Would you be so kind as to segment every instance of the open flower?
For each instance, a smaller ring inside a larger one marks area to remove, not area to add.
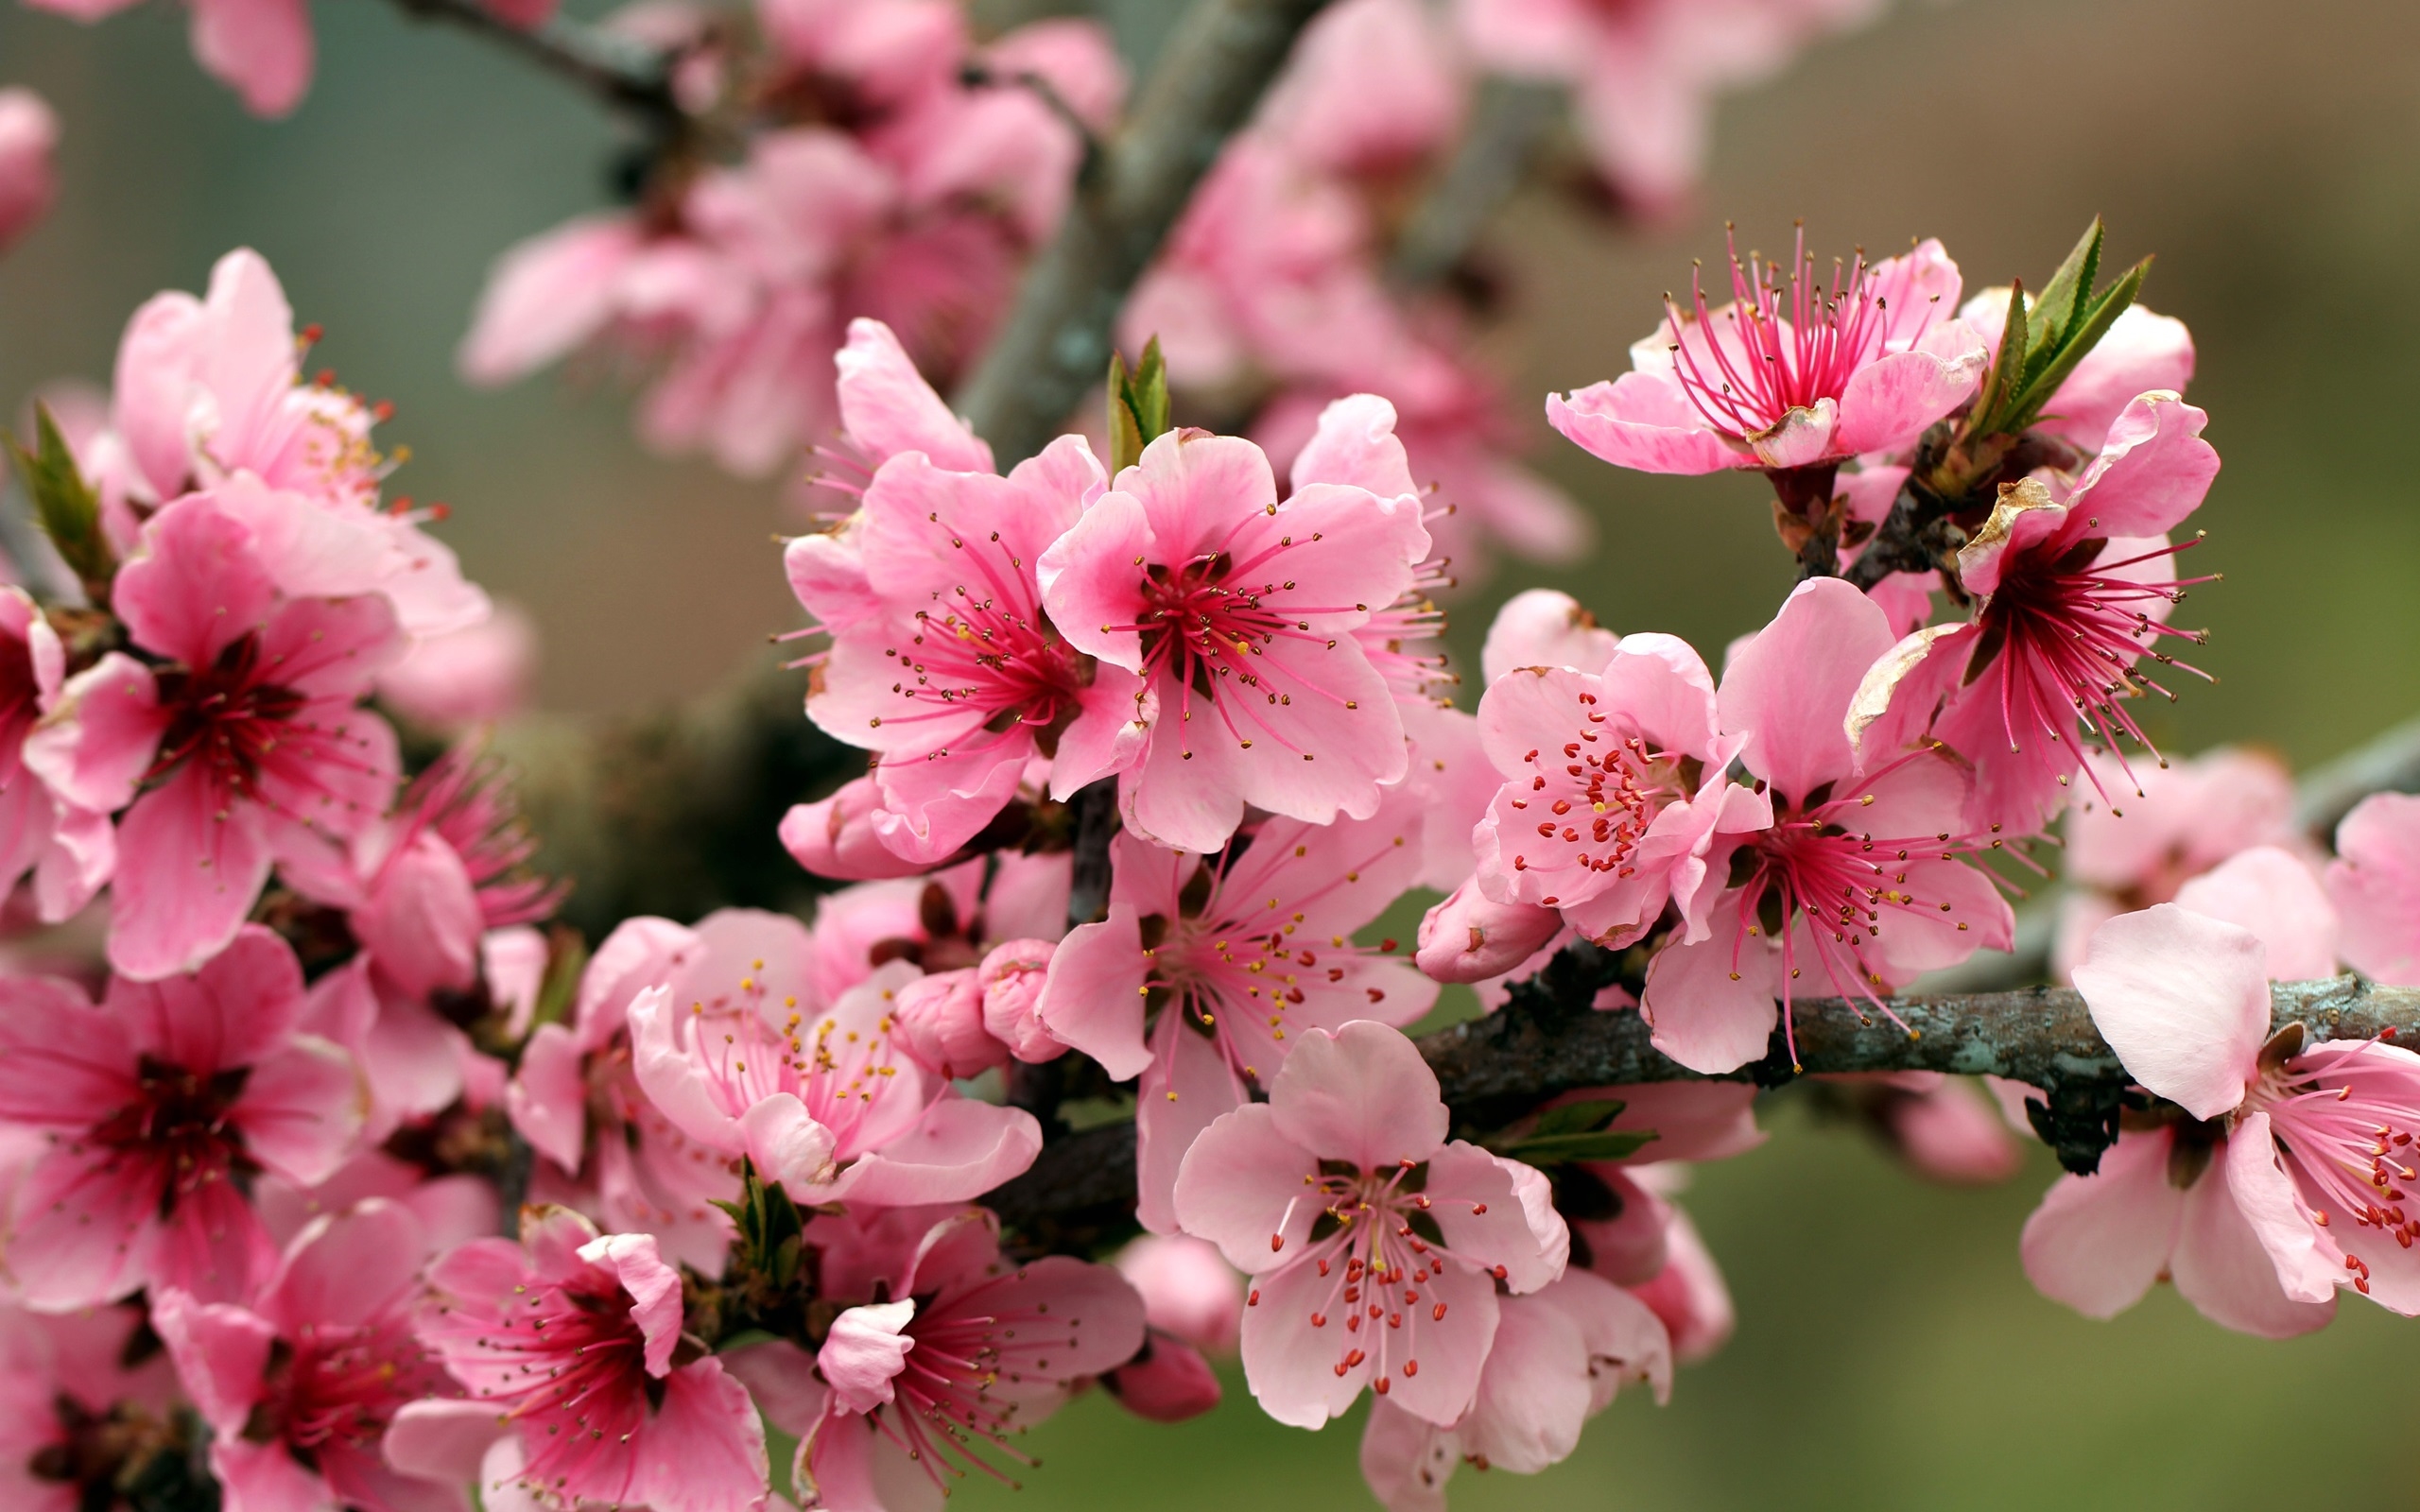
[[[2273,1034],[2265,947],[2253,932],[2168,902],[2103,923],[2073,975],[2099,1029],[2143,1089],[2173,1105],[2104,1153],[2098,1175],[2062,1177],[2026,1227],[2024,1252],[2028,1274],[2045,1294],[2097,1317],[2129,1307],[2164,1273],[2198,1309],[2224,1326],[2273,1337],[2301,1332],[2327,1322],[2339,1286],[2347,1286],[2402,1314],[2420,1313],[2420,1227],[2403,1185],[2420,1179],[2410,1150],[2420,1123],[2420,1056],[2374,1040],[2316,1042],[2299,1022]]]
[[[469,1506],[464,1489],[390,1469],[381,1441],[401,1407],[421,1398],[453,1396],[451,1383],[412,1332],[412,1312],[428,1246],[423,1225],[409,1208],[385,1200],[315,1221],[290,1245],[274,1278],[257,1299],[207,1304],[179,1290],[164,1290],[154,1300],[151,1319],[212,1433],[211,1469],[236,1508],[339,1505],[373,1512],[434,1512]]]
[[[521,1242],[487,1238],[461,1245],[430,1268],[428,1299],[416,1321],[420,1338],[468,1395],[465,1403],[428,1402],[406,1410],[393,1433],[442,1441],[444,1424],[471,1417],[516,1437],[520,1459],[511,1478],[546,1503],[646,1505],[662,1512],[748,1512],[764,1504],[769,1482],[763,1425],[745,1387],[716,1358],[683,1349],[683,1282],[647,1234],[600,1235],[584,1218],[562,1209],[530,1209],[523,1218]],[[397,1455],[400,1463],[436,1467],[426,1452]]]
[[[1241,850],[1204,859],[1161,850],[1127,833],[1112,841],[1113,881],[1108,919],[1074,929],[1054,954],[1035,1013],[1051,1036],[1095,1057],[1113,1078],[1138,1077],[1138,1217],[1152,1231],[1168,1232],[1179,1223],[1171,1194],[1184,1153],[1212,1121],[1248,1101],[1254,1086],[1268,1087],[1305,1029],[1337,1029],[1356,1019],[1408,1025],[1434,1003],[1437,988],[1409,965],[1355,943],[1351,938],[1408,888],[1420,863],[1418,807],[1399,795],[1374,817],[1322,826],[1284,819],[1266,822]]]
[[[149,984],[115,977],[96,1007],[73,985],[48,977],[0,981],[0,1119],[47,1132],[51,1141],[16,1189],[6,1263],[28,1305],[60,1310],[91,1306],[146,1288],[176,1287],[206,1301],[245,1299],[276,1262],[276,1250],[244,1194],[243,1180],[262,1169],[306,1187],[329,1177],[347,1156],[365,1111],[357,1069],[337,1045],[294,1031],[304,1007],[302,971],[290,948],[266,928],[245,924],[227,947],[194,972]]]
[[[1250,441],[1180,429],[1158,437],[1041,558],[1045,606],[1069,643],[1106,664],[1139,675],[1157,705],[1135,704],[1132,717],[1148,726],[1143,752],[1120,783],[1127,823],[1164,845],[1202,854],[1217,850],[1234,831],[1247,804],[1316,824],[1374,813],[1381,789],[1406,773],[1403,726],[1392,695],[1352,632],[1403,594],[1429,546],[1416,496],[1384,497],[1353,483],[1309,482],[1281,501],[1267,456]]]
[[[1563,1273],[1570,1238],[1541,1174],[1463,1142],[1446,1142],[1447,1113],[1433,1073],[1400,1031],[1368,1021],[1304,1034],[1272,1085],[1270,1099],[1226,1112],[1195,1142],[1178,1175],[1175,1209],[1185,1232],[1213,1241],[1252,1280],[1242,1332],[1242,1356],[1253,1397],[1278,1421],[1313,1430],[1347,1410],[1366,1385],[1422,1421],[1450,1428],[1471,1404],[1498,1326],[1498,1282],[1516,1295],[1538,1291]]]

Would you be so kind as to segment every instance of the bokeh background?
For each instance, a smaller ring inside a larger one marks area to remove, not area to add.
[[[2254,741],[2307,765],[2420,710],[2419,311],[2408,265],[2420,217],[2420,7],[2382,0],[1970,0],[1947,8],[1902,2],[1874,26],[1818,45],[1775,82],[1721,108],[1712,168],[1693,213],[1656,227],[1622,226],[1544,191],[1515,200],[1486,245],[1519,294],[1493,354],[1529,397],[1613,374],[1692,256],[1719,254],[1723,219],[1770,247],[1801,216],[1824,250],[1941,235],[1976,285],[2046,274],[2094,213],[2109,217],[2113,264],[2158,253],[2146,301],[2191,323],[2223,472],[2203,514],[2204,568],[2226,573],[2187,613],[2214,631],[2205,663],[2223,679],[2148,721],[2172,750]],[[768,656],[764,635],[795,623],[769,535],[787,524],[774,491],[638,450],[619,394],[545,379],[493,395],[463,388],[450,361],[489,260],[507,243],[605,200],[617,127],[595,106],[467,37],[416,26],[379,0],[322,0],[319,83],[290,122],[255,123],[192,65],[175,9],[154,4],[95,29],[0,5],[0,80],[39,87],[64,116],[64,197],[51,220],[0,266],[0,408],[57,378],[105,379],[124,318],[157,288],[199,288],[216,255],[247,242],[267,253],[349,386],[399,405],[391,434],[416,453],[397,490],[455,507],[446,533],[475,577],[533,611],[545,638],[540,704],[569,718],[624,714],[694,696]],[[1855,1131],[1783,1103],[1767,1148],[1703,1173],[1687,1201],[1731,1279],[1740,1334],[1718,1360],[1683,1373],[1669,1408],[1626,1394],[1564,1467],[1535,1480],[1463,1471],[1458,1507],[2218,1507],[2262,1504],[2409,1505],[2418,1332],[2366,1305],[2314,1338],[2263,1345],[2207,1327],[2166,1289],[2115,1324],[2090,1324],[2033,1296],[2016,1267],[2016,1230],[2053,1169],[2041,1151],[2006,1189],[1948,1193],[1908,1178]],[[1591,510],[1601,542],[1594,558],[1550,574],[1508,572],[1457,612],[1468,646],[1500,594],[1539,580],[1570,589],[1616,628],[1678,631],[1710,654],[1763,620],[1789,579],[1754,482],[1651,479],[1600,467],[1538,425],[1540,464]],[[1236,1382],[1220,1413],[1174,1430],[1145,1426],[1095,1398],[1035,1432],[1026,1490],[969,1486],[962,1507],[1284,1509],[1366,1505],[1354,1463],[1357,1416],[1312,1436],[1261,1419]],[[1126,0],[1106,9],[1138,58],[1163,34],[1177,0]]]

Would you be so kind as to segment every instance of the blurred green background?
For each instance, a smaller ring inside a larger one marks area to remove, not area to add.
[[[2204,511],[2204,568],[2226,573],[2186,617],[2215,631],[2204,663],[2223,677],[2150,721],[2172,750],[2252,740],[2308,765],[2420,710],[2420,486],[2413,482],[2420,315],[2400,271],[2420,229],[2420,6],[2377,0],[1971,0],[1949,8],[1902,3],[1873,27],[1819,44],[1772,85],[1725,103],[1698,210],[1669,226],[1622,228],[1542,193],[1516,201],[1487,245],[1520,292],[1491,351],[1525,399],[1614,374],[1693,256],[1717,256],[1725,217],[1769,248],[1802,215],[1822,251],[1941,235],[1975,286],[2046,274],[2093,214],[2109,217],[2113,259],[2160,254],[2146,301],[2191,323],[2223,472]],[[766,652],[764,634],[796,623],[769,535],[787,524],[772,490],[638,451],[619,395],[545,379],[493,395],[462,388],[450,359],[488,262],[505,244],[604,200],[616,128],[599,110],[468,38],[412,26],[378,0],[325,0],[318,85],[292,121],[258,124],[190,63],[180,13],[157,3],[95,28],[0,8],[0,81],[40,88],[64,116],[64,197],[51,221],[0,266],[0,408],[58,377],[105,378],[124,318],[157,288],[199,288],[217,253],[246,242],[268,254],[348,385],[400,406],[389,434],[417,454],[394,488],[456,507],[447,534],[477,578],[533,610],[544,632],[542,706],[571,716],[633,712],[695,695]],[[2042,1154],[2004,1190],[1945,1193],[1904,1176],[1858,1135],[1781,1107],[1769,1147],[1702,1174],[1687,1202],[1731,1278],[1741,1331],[1720,1358],[1683,1374],[1669,1408],[1625,1396],[1564,1467],[1535,1480],[1463,1471],[1458,1507],[2194,1507],[2411,1504],[2411,1327],[2360,1303],[2316,1338],[2264,1345],[2209,1328],[2165,1289],[2116,1324],[2089,1324],[2034,1297],[2016,1267],[2015,1232],[2052,1170]],[[1494,597],[1534,580],[1568,587],[1616,628],[1679,631],[1710,654],[1764,619],[1789,578],[1753,481],[1647,479],[1597,465],[1538,426],[1539,460],[1598,520],[1599,554],[1556,574],[1508,573],[1459,614],[1472,644]],[[1143,1425],[1091,1399],[1032,1435],[1045,1464],[1021,1493],[970,1486],[958,1504],[1047,1509],[1359,1506],[1355,1418],[1314,1437],[1260,1419],[1235,1382],[1224,1411],[1174,1430]],[[1148,48],[1176,0],[1114,6],[1130,46]]]

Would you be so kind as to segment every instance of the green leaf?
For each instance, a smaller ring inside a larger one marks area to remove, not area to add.
[[[1138,460],[1143,448],[1169,428],[1170,409],[1166,369],[1155,335],[1148,341],[1135,369],[1130,375],[1121,354],[1112,353],[1107,384],[1112,476]]]
[[[533,1032],[536,1025],[567,1021],[590,954],[583,939],[576,931],[559,926],[550,932],[548,958],[531,1022]]]
[[[95,607],[106,607],[116,566],[114,556],[100,526],[98,498],[82,477],[47,405],[36,404],[37,442],[31,452],[12,438],[7,441],[33,503],[36,518]]]
[[[1652,1131],[1599,1131],[1535,1135],[1514,1143],[1502,1153],[1534,1166],[1575,1161],[1606,1161],[1625,1159],[1659,1137]]]
[[[1547,1108],[1539,1115],[1529,1139],[1580,1133],[1596,1133],[1604,1129],[1621,1111],[1626,1105],[1619,1100],[1594,1100],[1571,1103]]]
[[[2097,275],[2106,229],[2098,215],[2035,301],[2031,316],[2038,331],[2027,362],[2029,382],[2050,356],[2063,348],[2077,327],[2079,311],[2088,306]]]
[[[2091,302],[2041,371],[2031,379],[2014,403],[2008,430],[2018,430],[2034,422],[2066,377],[2094,348],[2135,300],[2153,261],[2148,256],[2129,269],[2118,281]]]
[[[2002,338],[1993,364],[1983,382],[1967,427],[1972,434],[1990,434],[2006,428],[2001,422],[2020,384],[2018,380],[2028,341],[2027,300],[2021,279],[2012,283]]]

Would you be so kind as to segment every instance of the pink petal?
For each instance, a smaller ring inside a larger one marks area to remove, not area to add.
[[[652,1234],[612,1234],[591,1240],[579,1249],[579,1260],[611,1272],[632,1300],[631,1318],[640,1326],[645,1341],[645,1366],[649,1375],[662,1379],[668,1373],[672,1355],[681,1339],[683,1285],[679,1273],[662,1259]]]
[[[878,463],[903,452],[921,452],[938,468],[990,474],[994,469],[990,447],[952,412],[920,374],[890,329],[877,320],[857,318],[849,324],[847,343],[837,356],[838,405],[849,438]]]
[[[493,1404],[466,1400],[425,1399],[400,1407],[383,1437],[383,1453],[389,1464],[402,1472],[434,1481],[466,1485],[479,1477],[482,1460],[493,1444],[516,1433],[510,1421],[501,1420]]]
[[[761,1177],[795,1191],[807,1191],[830,1181],[837,1143],[832,1132],[809,1115],[796,1094],[781,1092],[763,1098],[740,1116],[739,1124],[748,1155]]]
[[[1397,417],[1393,404],[1375,394],[1357,394],[1333,402],[1322,412],[1313,437],[1296,455],[1290,472],[1291,487],[1298,491],[1320,483],[1347,485],[1385,497],[1418,494],[1402,441],[1395,435]]]
[[[1474,983],[1500,976],[1528,958],[1560,932],[1563,918],[1555,909],[1526,902],[1496,902],[1487,898],[1474,880],[1465,884],[1425,914],[1418,930],[1416,962],[1421,971],[1438,982]]]
[[[831,1386],[835,1404],[842,1411],[863,1415],[895,1400],[894,1379],[905,1369],[908,1352],[915,1348],[915,1339],[904,1332],[918,1311],[914,1300],[903,1299],[890,1303],[855,1307],[842,1312],[834,1321],[816,1357],[817,1370]]]
[[[844,881],[884,880],[919,874],[926,865],[902,857],[884,843],[873,823],[885,801],[873,776],[855,779],[821,801],[794,806],[785,815],[777,832],[785,848],[801,866],[819,876]]]
[[[2264,1246],[2264,1227],[2283,1228],[2291,1218],[2273,1208],[2280,1185],[2286,1201],[2291,1202],[2290,1185],[2280,1171],[2273,1182],[2256,1173],[2238,1184],[2237,1145],[2252,1145],[2243,1163],[2249,1168],[2264,1162],[2274,1168],[2274,1146],[2265,1126],[2266,1115],[2254,1115],[2231,1136],[2223,1164],[2205,1173],[2185,1195],[2183,1215],[2170,1269],[2179,1293],[2213,1321],[2232,1330],[2270,1338],[2291,1337],[2323,1327],[2334,1316],[2334,1290],[2318,1286],[2319,1301],[2300,1299],[2284,1285],[2276,1254]]]
[[[1276,1128],[1285,1139],[1325,1159],[1344,1160],[1365,1170],[1430,1159],[1445,1142],[1448,1119],[1435,1075],[1411,1041],[1397,1030],[1364,1020],[1334,1031],[1310,1030],[1302,1035],[1270,1090]]]
[[[1831,455],[1853,455],[1901,449],[1974,393],[1989,362],[1983,343],[1963,327],[1952,322],[1930,335],[1954,337],[1946,351],[1914,350],[1890,354],[1860,367],[1850,378],[1840,399],[1838,429],[1831,438]]]
[[[0,1118],[21,1125],[61,1131],[82,1131],[139,1099],[136,1078],[138,1048],[118,1014],[93,1006],[76,985],[51,977],[0,976]]]
[[[198,62],[216,78],[235,89],[251,113],[273,118],[290,113],[309,86],[314,63],[314,44],[309,16],[302,0],[194,0],[192,43]]]
[[[681,1367],[666,1378],[663,1400],[642,1431],[634,1457],[636,1469],[627,1499],[663,1512],[749,1512],[763,1505],[769,1490],[769,1461],[763,1425],[745,1387],[710,1357]]]
[[[295,1036],[287,1047],[255,1063],[232,1119],[243,1131],[249,1152],[266,1167],[308,1187],[325,1179],[344,1162],[366,1119],[367,1102],[359,1070],[351,1056],[333,1044],[310,1036]]]
[[[156,682],[148,667],[114,650],[66,682],[52,715],[27,736],[24,748],[25,764],[66,801],[95,813],[112,813],[130,802],[166,729],[169,716],[158,707]]]
[[[1040,1125],[1026,1111],[946,1094],[928,1108],[915,1126],[851,1164],[822,1196],[822,1200],[848,1200],[871,1206],[908,1206],[969,1200],[1027,1171],[1041,1149]]]
[[[1253,1276],[1288,1263],[1286,1246],[1301,1246],[1319,1214],[1300,1199],[1305,1177],[1315,1176],[1320,1158],[1281,1133],[1270,1105],[1250,1103],[1220,1117],[1192,1143],[1181,1166],[1174,1192],[1176,1211],[1184,1232],[1218,1245],[1229,1263]]]
[[[1517,666],[1560,666],[1589,674],[1600,672],[1620,642],[1620,637],[1598,625],[1593,615],[1569,595],[1555,590],[1537,588],[1516,593],[1500,607],[1490,626],[1481,652],[1481,674],[1490,687]]]
[[[2165,536],[2199,507],[2220,468],[2216,450],[2200,438],[2208,416],[2169,392],[2149,392],[2132,400],[2111,427],[2107,440],[2066,501],[2070,513],[2091,516],[2099,522],[2093,533],[2115,537]]]
[[[541,1024],[530,1036],[506,1095],[506,1109],[511,1125],[530,1144],[566,1173],[578,1174],[585,1141],[585,1087],[581,1053],[571,1032],[559,1022]]]
[[[368,1323],[408,1298],[429,1252],[428,1231],[413,1209],[402,1203],[374,1197],[344,1211],[318,1218],[288,1246],[280,1270],[265,1290],[264,1312],[281,1333],[295,1338],[311,1326],[355,1327]]]
[[[106,1006],[120,1017],[146,1053],[199,1072],[212,1073],[262,1060],[282,1049],[305,1008],[302,970],[289,945],[263,925],[246,925],[235,932],[226,949],[194,972],[152,984],[119,979],[110,983]]]
[[[201,1303],[181,1290],[165,1289],[153,1298],[150,1316],[202,1418],[222,1437],[239,1435],[253,1407],[265,1395],[264,1372],[278,1332],[268,1320],[241,1306]]]
[[[1771,941],[1740,936],[1737,924],[1737,893],[1726,892],[1714,907],[1719,920],[1710,938],[1701,943],[1668,944],[1650,963],[1642,1006],[1653,1028],[1651,1043],[1680,1064],[1707,1074],[1720,1074],[1763,1057],[1777,1022],[1778,954]]]
[[[2256,1070],[2256,1057],[2270,1030],[2270,996],[2260,939],[2249,931],[2195,914],[2171,903],[2112,919],[2098,929],[2073,976],[2099,1029],[2137,1082],[2200,1118],[2213,1118],[2237,1108]]]
[[[1134,624],[1138,601],[1129,579],[1133,559],[1156,557],[1153,527],[1143,503],[1126,491],[1104,494],[1037,561],[1037,576],[1051,621],[1072,646],[1113,665],[1138,673],[1143,665],[1139,632],[1116,627]]]
[[[266,620],[275,602],[275,590],[267,571],[252,553],[251,532],[207,495],[190,495],[164,508],[146,524],[141,550],[121,569],[112,592],[112,606],[137,644],[163,656],[194,666],[208,666],[227,644]]]
[[[2382,984],[2420,986],[2420,796],[2378,793],[2363,799],[2340,824],[2336,837],[2339,858],[2327,868],[2326,887],[2342,919],[2342,957],[2356,969]]]
[[[328,1512],[336,1505],[325,1479],[301,1464],[283,1442],[258,1443],[226,1435],[211,1445],[211,1469],[222,1486],[227,1512]]]
[[[2309,1304],[2332,1300],[2338,1284],[2348,1274],[2336,1248],[2318,1228],[2282,1161],[2273,1127],[2266,1112],[2246,1113],[2229,1135],[2224,1162],[2224,1186],[2242,1220],[2274,1266],[2274,1281],[2292,1299]]]
[[[1362,1474],[1371,1493],[1388,1512],[1446,1512],[1445,1487],[1462,1455],[1459,1436],[1450,1430],[1442,1430],[1387,1401],[1374,1402],[1366,1421],[1358,1456]]]
[[[1754,457],[1711,429],[1669,374],[1634,371],[1565,395],[1549,394],[1546,401],[1547,419],[1555,429],[1594,455],[1616,465],[1658,473],[1703,474],[1754,465]]]
[[[1506,1286],[1515,1295],[1534,1292],[1562,1274],[1569,1252],[1569,1236],[1563,1218],[1553,1208],[1550,1186],[1537,1171],[1457,1140],[1431,1158],[1426,1194],[1434,1204],[1430,1212],[1454,1252],[1478,1267],[1504,1266]]]
[[[1217,1043],[1188,1027],[1181,1010],[1165,1009],[1153,1033],[1154,1056],[1137,1086],[1137,1219],[1150,1233],[1172,1234],[1181,1227],[1175,1194],[1185,1159],[1197,1140],[1215,1121],[1249,1101],[1247,1090]]]
[[[2120,413],[2135,398],[2153,389],[2182,391],[2193,377],[2196,352],[2189,333],[2182,320],[2155,314],[2139,303],[2130,305],[2059,387],[2038,426],[2092,453],[2101,446]],[[1998,331],[2005,313],[1985,323],[1988,329]]]
[[[2239,852],[2212,870],[2183,885],[2174,901],[2180,907],[2247,929],[2258,936],[2265,950],[2265,969],[2274,981],[2325,979],[2336,972],[2338,913],[2308,864],[2279,846],[2259,846]]]
[[[1849,776],[1856,759],[1843,721],[1868,669],[1893,645],[1888,619],[1870,599],[1841,579],[1820,578],[1799,584],[1772,623],[1731,656],[1718,698],[1724,731],[1748,737],[1739,758],[1782,792],[1801,800],[1817,787]]]
[[[2186,1194],[2169,1183],[2168,1173],[2174,1136],[2165,1131],[2128,1132],[2101,1155],[2099,1169],[2093,1177],[2062,1176],[2025,1225],[2020,1248],[2026,1275],[2043,1295],[2091,1317],[2107,1319],[2134,1305],[2168,1268],[2183,1222]],[[2206,1172],[2198,1185],[2213,1187],[2223,1185],[2218,1172]]]
[[[1145,1041],[1143,988],[1149,964],[1141,946],[1138,913],[1132,904],[1114,902],[1107,919],[1074,928],[1055,951],[1034,1012],[1051,1036],[1095,1058],[1115,1080],[1139,1075],[1151,1059]]]
[[[614,315],[617,280],[640,243],[640,231],[631,217],[616,214],[579,217],[509,249],[493,266],[456,361],[465,380],[480,387],[508,383],[563,357],[596,335]]]
[[[384,865],[365,907],[352,913],[350,921],[354,935],[389,980],[409,997],[424,998],[437,989],[465,989],[477,980],[477,950],[484,925],[472,880],[458,853],[437,833],[422,832]]]

